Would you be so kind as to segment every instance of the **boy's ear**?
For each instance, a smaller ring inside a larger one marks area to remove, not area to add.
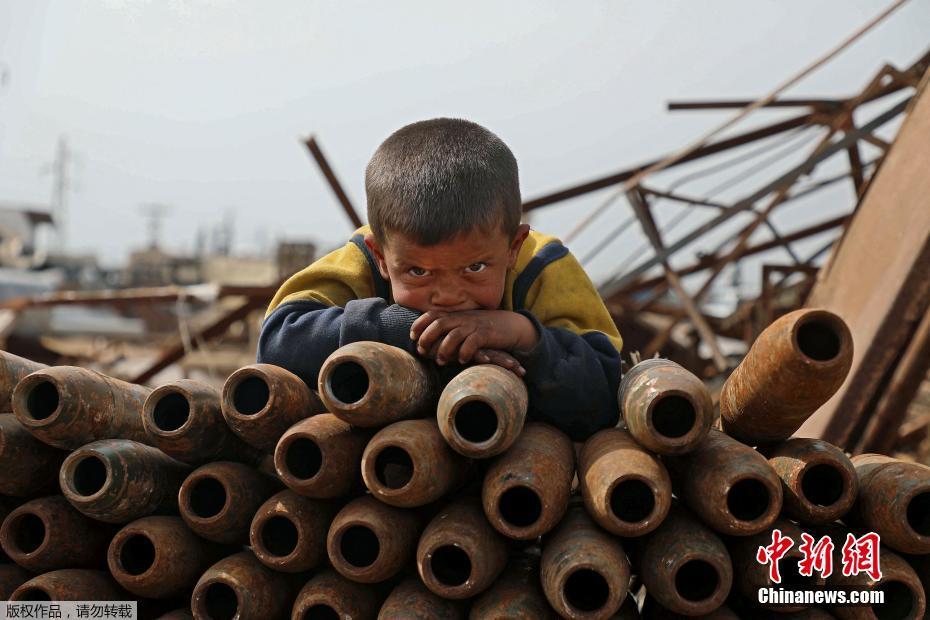
[[[390,280],[386,264],[383,249],[372,233],[367,233],[364,238],[364,242],[371,252],[375,259],[379,271],[382,277],[386,280]]]
[[[521,248],[530,231],[530,227],[529,224],[520,224],[510,246],[509,253],[508,268],[512,269],[515,265]]]

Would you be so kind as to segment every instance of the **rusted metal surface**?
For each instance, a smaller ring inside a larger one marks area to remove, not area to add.
[[[465,369],[449,382],[440,395],[437,411],[437,418],[442,435],[454,450],[465,456],[473,458],[487,458],[504,452],[516,441],[524,425],[528,403],[528,394],[524,383],[515,374],[496,365],[477,365]]]
[[[657,457],[639,445],[627,431],[620,429],[605,429],[590,437],[585,443],[579,458],[578,477],[585,506],[589,514],[601,527],[614,534],[627,537],[640,536],[652,531],[661,524],[670,510],[672,494],[671,480],[665,467]]]
[[[39,575],[24,583],[11,594],[10,601],[84,601],[133,600],[132,596],[121,588],[106,571],[83,569],[60,569]]]
[[[293,573],[313,569],[326,559],[326,538],[329,527],[338,506],[329,501],[309,499],[288,489],[273,495],[260,507],[253,518],[250,529],[250,545],[257,558],[265,565],[277,571]]]
[[[13,592],[23,584],[34,576],[33,574],[16,564],[0,564],[0,600],[8,600]]]
[[[65,568],[103,568],[103,559],[107,546],[115,531],[113,527],[91,519],[77,511],[61,494],[28,501],[12,511],[4,521],[0,533],[0,544],[13,561],[32,572],[39,573]]]
[[[322,413],[296,423],[283,434],[275,449],[274,462],[278,477],[290,488],[299,494],[315,498],[332,498],[346,495],[361,484],[358,465],[369,438],[369,433],[355,428],[329,413]]]
[[[13,391],[12,408],[18,419],[32,434],[45,443],[64,449],[74,449],[96,440],[113,438],[128,439],[144,443],[148,441],[142,423],[141,413],[144,402],[151,390],[141,386],[127,383],[88,369],[69,366],[58,366],[37,371],[22,379]]]
[[[827,581],[827,587],[855,588],[861,590],[884,590],[884,604],[872,606],[837,606],[828,609],[831,613],[842,620],[877,620],[887,618],[894,618],[900,620],[917,620],[925,617],[926,603],[926,596],[920,579],[913,569],[901,556],[882,546],[879,552],[882,575],[880,580],[873,580],[867,573],[862,572],[854,576],[844,576],[842,570],[835,570]],[[843,566],[840,562],[842,544],[834,550],[834,566]]]
[[[254,364],[235,371],[225,382],[222,393],[222,411],[230,428],[247,443],[266,452],[273,452],[278,440],[288,428],[299,421],[324,411],[324,406],[315,393],[296,375],[280,367],[267,364]]]
[[[420,518],[413,512],[386,505],[369,496],[363,496],[350,502],[334,518],[327,536],[327,553],[332,566],[346,578],[362,583],[374,583],[383,581],[396,575],[413,557],[420,529]]]
[[[787,314],[777,320],[762,332],[745,357],[725,383],[720,396],[720,407],[723,429],[729,434],[751,445],[787,439],[825,402],[835,393],[845,378],[852,362],[853,344],[849,330],[844,321],[834,313],[820,309],[802,309]]]
[[[284,618],[288,616],[296,591],[287,577],[262,565],[250,551],[243,551],[221,560],[205,571],[196,584],[191,599],[191,608],[195,619],[200,620],[216,619],[261,620]]]
[[[673,506],[666,520],[643,543],[639,559],[639,573],[648,592],[662,607],[674,613],[695,616],[711,613],[722,605],[729,594],[733,578],[733,568],[729,554],[719,537],[702,523],[678,506]]]
[[[107,563],[111,573],[118,583],[128,591],[140,597],[166,598],[188,594],[206,569],[222,557],[233,552],[235,548],[226,548],[198,537],[177,516],[147,516],[132,522],[121,529],[113,538],[106,553]]]
[[[675,483],[680,486],[680,497],[703,521],[718,531],[730,535],[744,536],[757,533],[769,527],[781,510],[783,498],[782,483],[769,463],[760,453],[713,428],[706,438],[690,453],[665,459]]]
[[[181,379],[163,385],[155,389],[146,399],[142,411],[142,422],[150,443],[177,460],[196,466],[215,460],[229,460],[256,464],[262,457],[261,452],[244,442],[230,430],[222,414],[220,392],[211,386],[198,381]]]
[[[178,506],[178,491],[184,478],[190,471],[189,467],[169,457],[156,448],[133,441],[118,439],[106,439],[88,444],[72,452],[62,464],[59,481],[63,494],[72,505],[87,516],[110,523],[125,523],[155,512],[174,512]]]
[[[636,365],[623,377],[618,394],[618,400],[624,420],[631,435],[642,445],[656,453],[665,454],[680,454],[692,451],[706,435],[713,425],[715,418],[713,403],[707,388],[700,379],[679,365],[669,360],[657,358],[645,360]]]
[[[404,419],[420,417],[429,411],[435,403],[437,382],[434,370],[427,367],[424,363],[402,349],[381,343],[368,341],[351,343],[340,348],[327,358],[319,372],[319,394],[327,410],[349,424],[360,427],[379,427]]]
[[[417,577],[411,577],[406,579],[396,586],[384,602],[377,616],[378,620],[431,620],[435,619],[454,620],[464,620],[466,616],[466,609],[463,602],[444,599],[429,591]]]
[[[29,374],[47,368],[47,366],[0,350],[0,411],[5,412],[12,411],[11,404],[13,391],[19,381]]]
[[[193,620],[193,614],[189,608],[180,608],[159,616],[156,620]]]
[[[494,585],[475,600],[470,612],[469,620],[554,620],[558,617],[550,607],[541,588],[539,568],[539,558],[525,553],[512,557],[504,572]]]
[[[575,456],[571,440],[563,433],[550,425],[536,422],[527,425],[517,440],[509,450],[498,457],[486,472],[482,487],[482,504],[487,519],[496,530],[508,537],[519,540],[531,540],[544,534],[557,525],[566,512],[574,474]]]
[[[180,515],[190,529],[206,539],[222,543],[243,543],[248,540],[251,521],[259,507],[271,496],[280,490],[281,486],[277,480],[242,463],[218,461],[202,466],[191,473],[184,481],[178,494],[178,500]]]
[[[862,454],[852,458],[859,482],[859,493],[849,517],[856,525],[861,524],[880,535],[882,543],[900,552],[920,554],[930,552],[930,468],[921,464],[907,462],[876,454]]]
[[[792,438],[765,451],[771,466],[782,481],[783,489],[783,510],[786,515],[800,522],[814,524],[828,523],[841,518],[850,510],[857,496],[859,487],[858,480],[854,467],[843,451],[825,441],[805,438]]]
[[[618,540],[599,529],[580,506],[574,506],[550,538],[544,541],[540,569],[542,588],[549,603],[561,617],[579,620],[605,620],[617,612],[627,596],[630,577],[630,565],[625,552]]]
[[[438,513],[428,524],[420,538],[416,553],[417,570],[427,588],[443,598],[462,599],[474,596],[488,588],[496,579],[504,568],[507,560],[507,543],[487,522],[477,499],[467,497],[453,502]]]
[[[306,620],[332,618],[342,619],[347,618],[375,618],[382,597],[376,588],[350,581],[332,570],[326,570],[312,577],[301,589],[294,604],[291,616],[292,620]]]
[[[390,505],[401,507],[413,507],[425,505],[441,498],[462,482],[469,467],[469,462],[450,448],[439,431],[437,423],[434,419],[399,420],[374,435],[365,449],[361,461],[361,469],[364,482],[374,497]]]
[[[58,472],[67,452],[53,447],[38,440],[23,426],[13,414],[0,414],[0,493],[8,495],[25,497],[34,495],[45,488],[52,492],[57,492]]]

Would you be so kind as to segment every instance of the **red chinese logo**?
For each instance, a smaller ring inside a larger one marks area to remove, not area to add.
[[[879,557],[880,537],[877,533],[871,532],[858,538],[851,533],[847,534],[846,540],[842,548],[842,575],[853,576],[864,572],[877,582],[882,576]],[[799,575],[809,577],[816,571],[825,579],[833,573],[833,553],[835,546],[831,539],[827,536],[816,539],[808,533],[802,533],[798,549],[804,556],[798,561]],[[794,540],[788,536],[784,536],[780,529],[773,529],[771,545],[757,547],[756,559],[761,565],[769,564],[769,578],[775,585],[782,582],[778,563],[794,545]]]

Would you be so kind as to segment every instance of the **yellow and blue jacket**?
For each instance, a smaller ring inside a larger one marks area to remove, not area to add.
[[[534,322],[541,337],[535,349],[523,354],[514,353],[527,371],[525,378],[530,398],[529,418],[551,423],[579,442],[602,428],[614,426],[618,419],[617,393],[620,377],[621,336],[593,284],[577,260],[557,238],[531,231],[520,251],[515,267],[508,272],[501,309],[519,312]],[[326,358],[340,346],[357,341],[380,341],[416,353],[416,343],[409,338],[411,324],[421,313],[393,303],[389,282],[382,277],[363,239],[370,229],[366,226],[357,230],[346,245],[330,253],[289,278],[276,293],[266,313],[259,340],[258,361],[285,367],[315,389],[319,371]]]

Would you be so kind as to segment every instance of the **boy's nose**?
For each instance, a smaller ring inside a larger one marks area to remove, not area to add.
[[[431,304],[439,309],[447,308],[452,309],[465,303],[465,297],[461,289],[457,287],[445,286],[447,287],[438,287],[433,290],[430,300]]]

